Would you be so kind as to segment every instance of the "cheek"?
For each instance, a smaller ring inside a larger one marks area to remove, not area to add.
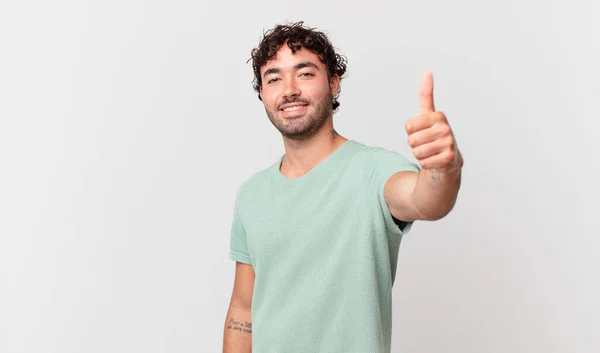
[[[262,97],[262,101],[265,106],[270,109],[275,110],[276,110],[277,102],[277,95],[272,93],[273,92],[267,92],[263,91]]]
[[[319,100],[324,98],[326,96],[331,93],[331,90],[327,81],[323,81],[325,82],[320,82],[316,85],[312,86],[310,89],[310,91],[313,97],[317,98],[317,96]]]

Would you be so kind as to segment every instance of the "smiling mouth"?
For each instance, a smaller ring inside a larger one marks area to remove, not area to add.
[[[300,105],[296,105],[290,106],[280,109],[280,111],[287,112],[291,112],[299,110],[304,108],[307,107],[307,104],[298,104]]]
[[[292,107],[289,107],[282,110],[286,112],[292,111],[295,111],[299,109],[306,107],[304,106],[296,106]]]

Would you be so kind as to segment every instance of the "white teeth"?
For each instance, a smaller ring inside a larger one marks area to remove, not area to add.
[[[284,109],[284,111],[292,111],[305,107],[303,106],[292,106],[294,107],[289,107]]]

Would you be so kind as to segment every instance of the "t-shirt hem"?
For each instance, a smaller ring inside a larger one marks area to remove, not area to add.
[[[240,262],[247,264],[252,264],[249,256],[244,254],[233,251],[230,251],[229,258],[232,260]]]

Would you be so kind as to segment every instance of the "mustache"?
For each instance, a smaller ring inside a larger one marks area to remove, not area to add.
[[[304,99],[298,98],[294,98],[296,99],[285,99],[278,105],[278,109],[281,109],[282,106],[286,104],[297,103],[303,103],[309,105],[310,103],[310,102]]]

